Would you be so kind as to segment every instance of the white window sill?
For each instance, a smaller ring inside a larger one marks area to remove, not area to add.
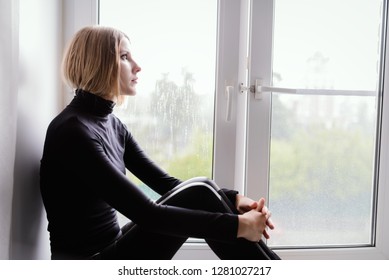
[[[275,250],[278,255],[283,259],[288,260],[381,260],[387,258],[382,251],[375,247],[361,247],[357,248],[334,248],[312,249],[285,249]],[[176,260],[218,260],[218,257],[216,256],[205,242],[196,241],[194,242],[186,242],[177,253],[174,258]]]

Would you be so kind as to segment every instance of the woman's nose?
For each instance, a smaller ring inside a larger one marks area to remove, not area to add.
[[[141,67],[135,62],[134,61],[134,65],[133,69],[134,73],[137,73],[141,71]]]

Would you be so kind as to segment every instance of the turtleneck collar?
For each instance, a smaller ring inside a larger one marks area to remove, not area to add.
[[[73,100],[70,105],[78,107],[83,109],[89,113],[101,117],[105,117],[112,113],[115,105],[115,102],[108,100],[89,92],[85,91],[81,89],[77,89],[75,93],[76,94]]]

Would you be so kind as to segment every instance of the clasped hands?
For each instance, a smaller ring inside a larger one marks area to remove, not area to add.
[[[238,216],[239,218],[239,222],[237,238],[241,237],[253,242],[259,242],[263,235],[268,240],[270,237],[267,231],[267,227],[272,230],[274,229],[274,225],[270,219],[271,213],[265,205],[265,199],[263,198],[259,199],[259,201],[255,201],[247,197],[238,194],[236,198],[236,206],[237,210],[242,214]]]

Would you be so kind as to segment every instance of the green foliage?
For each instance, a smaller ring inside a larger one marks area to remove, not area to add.
[[[372,179],[373,145],[372,137],[368,137],[361,134],[360,131],[348,131],[338,128],[328,129],[317,127],[313,127],[308,130],[298,130],[290,140],[273,140],[271,150],[271,193],[273,200],[285,194],[285,192],[289,192],[291,197],[298,198],[304,197],[309,193],[331,193],[332,198],[340,198],[344,199],[353,195],[358,195],[366,190],[370,191]]]
[[[168,168],[169,173],[183,180],[195,177],[202,176],[206,177],[211,178],[212,174],[212,135],[208,133],[203,134],[197,131],[193,138],[192,144],[185,152],[171,160],[169,163]]]

